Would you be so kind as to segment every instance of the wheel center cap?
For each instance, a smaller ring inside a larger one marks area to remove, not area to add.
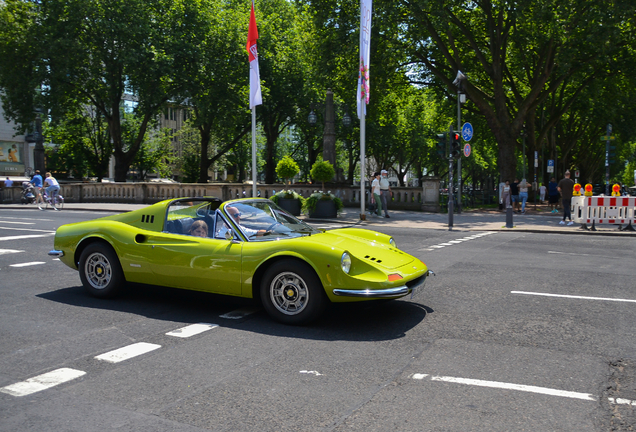
[[[289,287],[285,289],[284,288],[284,293],[286,300],[293,301],[295,301],[298,296],[297,293],[297,289],[294,287]]]

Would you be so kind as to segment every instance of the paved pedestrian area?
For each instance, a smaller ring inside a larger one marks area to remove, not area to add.
[[[557,213],[551,213],[547,205],[536,205],[531,204],[527,206],[526,214],[513,214],[513,228],[506,228],[506,213],[495,209],[465,210],[460,214],[454,213],[452,231],[514,231],[567,234],[636,236],[636,231],[621,231],[618,227],[608,226],[597,226],[595,231],[585,230],[579,223],[571,226],[558,224],[562,219],[562,210]],[[390,218],[369,215],[366,211],[364,216],[365,220],[361,220],[359,208],[346,207],[336,219],[311,219],[303,215],[300,218],[308,222],[326,224],[330,224],[334,227],[341,225],[355,225],[366,227],[394,226],[408,228],[419,228],[449,230],[449,218],[447,213],[434,213],[398,210],[389,210]],[[62,211],[86,211],[125,212],[145,207],[148,205],[109,203],[66,203]],[[32,205],[9,204],[0,204],[0,209],[38,209]]]

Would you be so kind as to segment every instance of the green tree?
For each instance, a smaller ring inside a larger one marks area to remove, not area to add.
[[[27,76],[27,85],[32,88],[18,95],[26,89],[9,87],[24,73],[24,61],[4,63],[0,73],[0,83],[9,103],[8,116],[20,122],[29,117],[33,106],[40,101],[51,110],[52,117],[60,116],[66,111],[84,105],[93,106],[107,122],[114,148],[116,181],[125,181],[127,171],[143,142],[148,126],[163,104],[177,93],[178,85],[174,78],[175,73],[183,71],[190,48],[182,35],[188,31],[188,21],[182,19],[189,1],[147,0],[56,0],[45,2],[34,2],[25,7],[20,0],[8,0],[2,19],[2,37],[10,37],[2,45],[2,54],[16,55],[13,45],[24,47],[32,69]],[[138,120],[138,131],[123,140],[122,103],[123,97],[136,101],[133,114]],[[13,103],[20,95],[27,101],[21,104]],[[23,35],[26,27],[33,35]]]
[[[299,173],[299,167],[297,163],[288,155],[282,158],[278,163],[276,169],[276,173],[278,177],[282,178],[287,180],[287,184],[289,184],[292,178]]]
[[[310,174],[313,179],[322,183],[322,191],[325,192],[324,182],[332,180],[335,174],[335,170],[332,164],[328,161],[316,161],[310,170]]]

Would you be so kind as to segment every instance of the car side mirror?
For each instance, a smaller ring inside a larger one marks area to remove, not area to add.
[[[225,233],[225,239],[229,241],[233,240],[234,236],[233,230],[232,229],[228,229]]]

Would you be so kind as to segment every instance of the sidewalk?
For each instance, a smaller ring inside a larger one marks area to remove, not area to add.
[[[636,232],[630,231],[619,231],[618,227],[601,226],[596,227],[597,231],[590,231],[582,229],[579,223],[571,226],[558,224],[562,219],[562,211],[553,215],[546,205],[537,205],[536,211],[531,203],[527,208],[526,214],[514,214],[513,219],[514,228],[506,228],[506,215],[503,211],[485,209],[477,210],[466,210],[459,214],[454,214],[452,231],[484,231],[523,232],[612,236],[630,236],[636,238]],[[331,224],[356,225],[373,229],[383,226],[448,230],[448,213],[430,213],[411,211],[389,210],[390,218],[371,216],[367,213],[365,222],[360,220],[360,209],[346,207],[337,219],[311,219],[303,215],[299,218],[311,223]],[[62,212],[71,211],[97,211],[113,213],[118,213],[136,210],[148,205],[106,203],[66,203]],[[34,205],[8,204],[0,204],[0,210],[6,209],[37,210]]]

